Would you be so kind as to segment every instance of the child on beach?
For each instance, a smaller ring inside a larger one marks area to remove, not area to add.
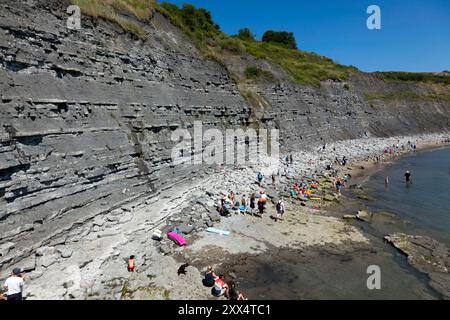
[[[336,183],[336,189],[339,195],[340,193],[341,195],[341,190],[343,186],[341,181],[339,178]]]
[[[242,294],[236,288],[236,286],[234,282],[232,281],[230,281],[228,285],[228,287],[226,295],[229,301],[230,300],[246,300]]]
[[[136,264],[135,256],[133,255],[131,255],[128,261],[127,268],[128,272],[134,272]]]
[[[228,288],[228,286],[225,282],[224,279],[224,275],[220,275],[220,276],[216,278],[215,283],[211,291],[212,295],[216,297],[219,297],[223,295],[227,292]]]

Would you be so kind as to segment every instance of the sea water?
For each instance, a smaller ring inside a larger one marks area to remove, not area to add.
[[[393,213],[399,217],[424,230],[429,235],[445,243],[450,248],[450,148],[445,148],[422,152],[401,158],[396,162],[373,175],[365,185],[376,200],[369,204],[372,208]],[[406,183],[404,174],[408,169],[412,175],[412,183]],[[384,183],[387,176],[390,183]]]

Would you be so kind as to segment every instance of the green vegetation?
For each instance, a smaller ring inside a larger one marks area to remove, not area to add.
[[[330,79],[348,79],[349,71],[356,71],[356,68],[343,66],[335,63],[330,59],[313,53],[309,53],[290,48],[294,47],[295,39],[292,33],[284,32],[266,32],[266,42],[257,42],[248,28],[241,29],[237,36],[231,37],[221,32],[219,26],[213,22],[211,14],[204,9],[197,9],[190,5],[184,5],[180,8],[174,4],[162,3],[156,9],[188,35],[191,39],[207,58],[214,60],[226,66],[223,57],[223,53],[235,55],[240,55],[246,52],[257,58],[265,59],[284,68],[295,82],[308,85],[320,85],[320,81]],[[274,80],[274,75],[264,72],[254,75],[250,69],[250,73],[246,73],[246,77],[252,79],[263,77],[268,80]]]
[[[255,36],[254,36],[249,28],[243,28],[238,31],[238,33],[237,37],[242,40],[249,41],[255,41]]]
[[[291,32],[278,32],[270,30],[265,32],[262,38],[262,42],[267,42],[274,43],[282,45],[287,48],[292,49],[297,49],[297,44],[293,33]]]
[[[261,59],[265,59],[284,68],[295,82],[302,84],[313,85],[320,85],[320,81],[329,79],[340,80],[344,80],[348,79],[350,71],[357,71],[357,69],[337,64],[330,59],[316,54],[283,47],[276,44],[261,42],[245,42],[247,52],[256,57]]]
[[[73,4],[80,6],[82,13],[94,17],[99,17],[112,22],[140,38],[146,38],[145,23],[151,19],[155,10],[162,14],[173,24],[181,29],[194,43],[206,58],[214,60],[226,67],[226,55],[240,55],[247,53],[257,58],[267,60],[285,69],[293,82],[308,85],[320,85],[321,81],[330,79],[335,80],[348,80],[350,72],[358,72],[356,67],[337,64],[329,58],[312,53],[297,50],[296,40],[292,32],[278,32],[270,30],[265,32],[261,42],[256,41],[250,29],[242,28],[236,36],[229,36],[220,31],[220,27],[214,23],[210,12],[202,8],[198,9],[189,4],[184,4],[181,8],[173,4],[164,2],[159,4],[154,0],[72,0]],[[450,85],[450,74],[447,70],[440,73],[377,72],[375,73],[380,79],[387,80],[406,81]],[[264,78],[273,82],[276,78],[269,72],[248,67],[245,72],[245,78],[250,79]],[[415,95],[406,93],[404,98],[415,99],[440,99],[447,100],[447,96],[427,95]],[[399,98],[395,93],[380,98],[385,100]],[[376,99],[373,93],[369,94],[369,99]],[[349,90],[349,85],[344,85],[345,90]],[[134,16],[136,20],[130,19],[129,15]],[[233,78],[239,81],[238,77],[232,75]]]
[[[269,71],[260,69],[260,68],[254,66],[250,66],[245,69],[245,72],[244,72],[247,79],[265,79],[269,81],[274,81],[275,79],[274,75]]]
[[[450,102],[450,94],[435,94],[433,93],[427,94],[408,92],[392,92],[388,93],[374,92],[365,92],[364,96],[367,102],[368,101],[381,100],[386,102],[403,100],[428,102],[440,102],[438,101],[446,102]]]
[[[422,82],[442,84],[446,85],[450,85],[450,75],[447,75],[444,71],[442,74],[430,73],[424,73],[402,72],[376,72],[375,74],[380,78],[387,80],[409,81],[414,82]]]
[[[72,0],[73,4],[78,5],[80,8],[83,14],[97,18],[99,17],[119,25],[122,29],[126,30],[140,38],[145,38],[147,33],[144,27],[134,21],[128,19],[121,14],[126,13],[132,15],[141,21],[147,21],[152,17],[153,11],[156,6],[156,2],[153,0]]]
[[[183,32],[189,36],[199,49],[208,51],[207,48],[207,43],[213,42],[223,35],[220,31],[220,27],[214,23],[210,12],[202,8],[198,9],[189,4],[184,4],[182,8],[170,3],[163,2],[158,6],[157,10],[172,22],[176,26],[180,28]]]
[[[143,24],[152,17],[152,13],[156,10],[168,19],[173,24],[181,29],[193,42],[206,58],[216,61],[226,67],[225,59],[226,55],[240,55],[248,53],[258,58],[265,59],[284,68],[290,76],[292,80],[300,84],[313,85],[320,85],[320,81],[330,79],[347,79],[350,70],[357,70],[357,69],[336,64],[330,59],[311,53],[303,52],[296,49],[295,39],[292,33],[268,31],[263,38],[264,42],[255,41],[254,36],[248,28],[240,29],[238,36],[229,36],[220,31],[220,27],[214,23],[210,12],[202,8],[198,9],[191,5],[185,3],[181,8],[173,4],[164,2],[159,4],[154,0],[72,0],[74,4],[79,6],[84,14],[94,17],[99,17],[117,24],[124,29],[141,38],[145,38],[147,34]],[[258,79],[263,78],[270,81],[276,80],[271,73],[262,70],[258,71],[252,70],[250,66],[245,75],[249,79]],[[135,16],[138,22],[127,18],[125,14]],[[239,81],[238,76],[233,78]]]

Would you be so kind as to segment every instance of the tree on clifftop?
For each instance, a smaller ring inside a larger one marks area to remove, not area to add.
[[[242,28],[244,29],[240,29],[238,33],[238,38],[239,38],[243,40],[248,40],[253,41],[255,40],[254,36],[249,28]]]
[[[269,42],[281,44],[291,49],[297,49],[297,46],[295,38],[293,33],[291,32],[283,32],[285,31],[279,32],[278,32],[270,30],[264,33],[262,40],[264,42]]]

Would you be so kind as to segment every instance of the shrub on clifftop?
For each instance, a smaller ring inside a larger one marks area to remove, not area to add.
[[[292,49],[297,49],[297,46],[295,38],[293,33],[291,32],[278,32],[270,30],[264,33],[262,40],[264,42],[269,42],[274,43],[281,44],[286,47]]]

